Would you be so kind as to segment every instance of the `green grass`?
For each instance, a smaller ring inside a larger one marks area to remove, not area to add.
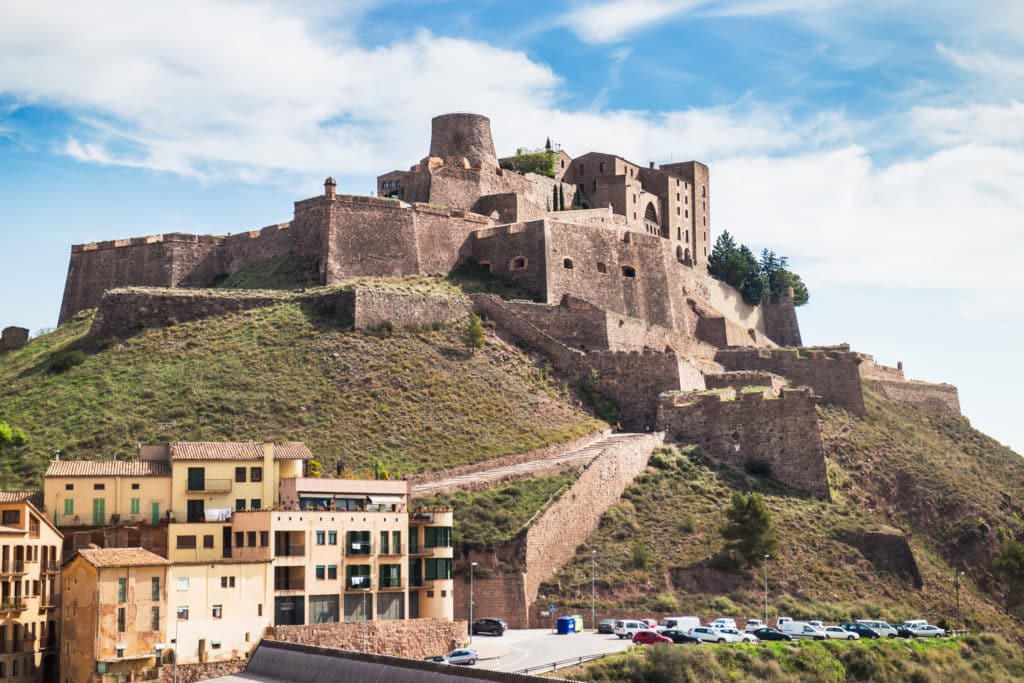
[[[305,441],[330,472],[340,458],[351,475],[367,474],[378,457],[394,476],[479,461],[574,439],[600,428],[601,423],[575,408],[576,402],[538,361],[492,339],[471,355],[460,338],[460,325],[415,332],[397,332],[382,338],[340,329],[334,320],[319,316],[299,300],[290,300],[264,308],[150,330],[110,345],[62,373],[47,372],[47,366],[63,351],[75,348],[89,328],[92,315],[81,315],[68,324],[0,358],[0,420],[22,427],[29,437],[26,446],[5,451],[0,462],[0,483],[4,488],[38,487],[47,463],[58,449],[64,458],[128,457],[137,444],[187,440],[293,439]],[[404,290],[448,288],[448,284],[422,279],[388,284]]]
[[[624,654],[612,656],[573,670],[556,672],[555,676],[597,683],[676,683],[732,681],[740,682],[773,681],[780,683],[841,683],[845,681],[870,681],[874,683],[922,683],[952,681],[1012,681],[1024,678],[1024,661],[1018,648],[995,636],[968,637],[957,640],[896,640],[840,642],[836,641],[815,642],[705,645],[699,647],[674,645],[635,648]]]
[[[514,481],[494,489],[480,492],[459,491],[416,499],[417,506],[432,507],[452,507],[454,512],[453,542],[456,547],[467,547],[485,551],[492,551],[515,535],[547,502],[570,486],[578,476],[578,470],[573,469],[557,475]]]
[[[212,286],[217,288],[254,289],[296,289],[311,286],[318,281],[319,275],[316,271],[316,264],[295,254],[283,253],[249,264],[232,274],[215,280]]]

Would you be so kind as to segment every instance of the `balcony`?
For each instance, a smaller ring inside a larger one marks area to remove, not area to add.
[[[351,576],[345,579],[344,587],[346,591],[361,591],[365,589],[372,589],[372,580],[370,576]]]
[[[401,577],[395,578],[388,578],[387,577],[379,579],[379,590],[400,590],[405,588],[405,583]]]
[[[16,597],[12,600],[4,600],[0,605],[0,614],[15,615],[24,611],[27,607],[23,599],[19,597]]]
[[[16,560],[12,561],[8,560],[4,560],[0,566],[0,574],[22,574],[26,573],[25,564],[23,560]]]
[[[232,479],[207,479],[202,482],[189,482],[187,485],[187,493],[229,493],[232,489]]]
[[[59,570],[59,566],[57,562],[53,561],[43,562],[40,565],[40,570],[42,574],[47,575],[52,574],[56,574]]]
[[[371,542],[366,542],[364,543],[347,543],[345,547],[345,552],[346,556],[365,556],[373,554],[373,547]]]
[[[405,546],[400,545],[392,545],[382,546],[379,552],[380,556],[400,556],[404,554],[404,550]]]

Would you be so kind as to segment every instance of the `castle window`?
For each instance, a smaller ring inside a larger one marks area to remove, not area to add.
[[[579,167],[579,171],[580,175],[584,175],[585,173],[585,166],[584,164],[580,164]]]
[[[622,274],[624,277],[635,278],[636,276],[636,271],[634,267],[630,266],[622,266],[621,269]]]
[[[682,239],[682,233],[681,228],[678,228],[677,226],[677,240],[681,241]]]
[[[677,215],[681,215],[681,211],[680,207],[677,207]]]
[[[690,261],[690,250],[687,248],[684,253],[684,260],[686,261]]]
[[[564,159],[560,161],[560,168],[564,169],[565,167],[565,161]]]
[[[686,208],[684,217],[688,219],[689,217],[689,212]]]
[[[604,174],[606,170],[606,166],[605,162],[600,162],[599,165],[599,172]]]
[[[679,201],[681,200],[681,196],[680,193],[677,192],[677,201]],[[678,185],[678,180],[677,183]]]
[[[682,262],[684,257],[683,256],[683,249],[681,246],[677,246],[676,253],[676,257],[678,261]]]
[[[525,257],[517,257],[511,260],[510,266],[510,270],[517,270],[526,268],[527,261]]]
[[[563,260],[563,265],[565,269],[573,269],[574,265],[572,260],[568,258],[567,258]]]
[[[481,268],[482,269],[486,271],[491,271],[491,263],[487,261],[484,261],[479,264]]]
[[[701,188],[701,195],[702,197],[706,196],[706,189],[704,185],[702,185]]]
[[[596,192],[596,188],[597,182],[598,181],[594,180],[592,186],[593,191]]]
[[[689,239],[688,230],[686,230],[684,234],[685,235],[684,239],[687,241],[689,241]]]
[[[597,271],[600,273],[605,273],[607,272],[605,264],[601,262],[597,262]]]
[[[653,202],[649,202],[645,210],[645,220],[655,223],[659,222],[657,212],[654,206]]]

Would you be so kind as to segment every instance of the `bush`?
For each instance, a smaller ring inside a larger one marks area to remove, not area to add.
[[[62,352],[56,355],[51,362],[48,368],[49,373],[60,374],[75,366],[82,364],[86,358],[86,354],[79,350],[72,350]]]
[[[471,312],[464,331],[463,339],[467,346],[472,349],[479,349],[483,347],[485,339],[483,329],[480,318],[475,312]]]
[[[632,561],[635,567],[642,569],[648,568],[650,564],[650,556],[645,544],[638,538],[634,543],[632,553]]]

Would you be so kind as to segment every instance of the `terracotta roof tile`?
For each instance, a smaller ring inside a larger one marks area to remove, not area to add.
[[[144,461],[134,460],[130,461],[110,460],[86,461],[57,460],[51,461],[45,475],[47,477],[86,477],[109,476],[140,477],[169,477],[171,473],[169,462],[164,461]]]
[[[33,491],[0,491],[0,503],[7,503],[27,501],[37,508],[42,508],[43,502],[42,493]]]
[[[254,442],[175,442],[170,445],[171,460],[263,460],[263,444]],[[313,456],[303,442],[286,442],[274,445],[275,460],[308,459]]]
[[[90,549],[79,549],[78,554],[97,568],[133,566],[159,566],[171,564],[168,560],[148,550],[141,548],[94,548]]]

